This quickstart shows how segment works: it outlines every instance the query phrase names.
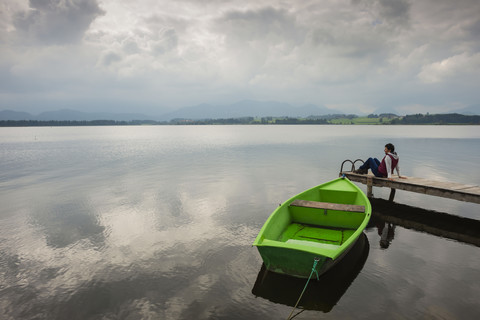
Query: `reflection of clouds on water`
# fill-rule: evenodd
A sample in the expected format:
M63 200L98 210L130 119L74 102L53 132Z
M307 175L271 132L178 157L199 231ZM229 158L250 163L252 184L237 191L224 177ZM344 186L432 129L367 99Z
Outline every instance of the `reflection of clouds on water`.
M211 273L209 274L203 274L199 275L193 274L192 277L179 292L176 292L176 295L170 298L166 302L166 308L164 312L164 319L180 319L195 318L204 319L208 318L208 314L216 307L207 305L204 300L209 301L209 292L221 281L219 276Z
M468 283L460 284L467 279L479 279L480 271L477 267L480 263L480 256L474 253L478 248L457 243L457 242L397 227L395 235L395 245L390 247L386 250L381 250L379 245L372 244L373 249L370 253L369 260L371 265L367 277L372 283L368 285L373 288L378 287L382 294L378 296L378 305L394 302L389 312L395 312L396 306L415 305L419 303L426 306L430 305L435 310L434 304L440 301L445 305L449 305L447 309L452 310L468 301L477 289ZM373 229L368 232L375 239L379 239L377 230ZM420 279L418 275L422 275Z
M471 271L472 265L480 265L480 259L471 253L471 248L467 246L461 246L454 242L442 239L436 239L436 241L430 241L427 235L416 233L411 234L412 240L421 245L422 249L413 248L405 253L412 262L407 265L400 276L404 277L407 284L411 284L413 288L403 290L402 300L406 303L412 303L410 294L414 287L417 290L418 302L424 305L430 305L442 300L442 304L454 306L464 301L468 301L475 290L466 283L462 285L458 282L459 278L464 278L467 273ZM478 279L480 275L480 271L477 270L467 278L472 279ZM421 280L415 275L422 274ZM453 256L451 252L456 252Z
M0 163L6 173L1 183L0 279L2 294L0 309L12 318L27 318L36 315L57 318L75 313L76 317L189 319L194 318L228 318L232 313L243 319L284 318L291 309L253 298L250 292L261 264L261 258L251 244L268 216L279 204L291 196L336 176L344 158L381 153L383 139L374 138L377 129L314 126L288 127L164 127L144 128L43 128L38 130L52 133L53 144L20 145L31 155L26 160L11 154L7 164ZM341 317L351 315L347 310L378 300L380 306L393 305L393 311L407 318L412 315L401 306L424 304L436 310L434 303L447 301L449 311L459 309L448 293L460 297L473 297L479 290L467 280L480 278L478 248L396 227L394 243L386 250L380 250L378 230L368 230L371 247L366 266L343 299L347 302L335 309ZM477 217L476 205L438 200L399 191L395 200L453 208L451 212L468 213ZM442 166L432 165L436 157L419 154L419 165L402 173L413 175L444 177ZM417 157L413 144L406 143L401 147ZM403 128L392 127L393 136L403 137ZM388 188L376 188L374 194L388 193ZM373 138L362 144L358 141L367 134ZM76 133L70 140L58 133ZM472 172L462 169L462 179ZM366 314L375 315L375 311L365 310ZM424 308L414 306L412 313ZM468 307L475 303L457 304ZM131 135L140 132L142 137Z
M424 306L431 306L429 313L443 309L448 312L461 306L468 306L465 310L475 305L469 298L478 290L470 284L471 279L478 279L480 275L480 257L476 252L478 248L478 221L460 217L398 204L389 204L385 201L372 200L372 206L375 211L368 229L369 239L374 239L369 260L371 264L367 277L371 282L368 286L383 292L378 298L380 303L385 304L394 301L392 312L396 306L420 304ZM394 244L386 250L382 250L378 242L384 234L385 228L380 233L375 226L381 225L386 226L386 221L398 223L395 230ZM449 239L462 239L474 245L469 245ZM443 306L437 306L440 300ZM465 313L470 315L472 310Z
M212 249L202 258L203 262L201 268L193 268L188 280L179 291L175 292L166 302L163 315L164 319L209 319L214 315L220 318L229 318L238 310L242 309L246 319L250 318L249 315L263 313L255 310L254 306L249 307L250 301L250 290L255 278L250 276L256 273L261 261L254 260L249 248L233 245L218 250Z
M35 228L28 224L19 224L17 228L9 230L2 230L7 239L3 244L4 251L1 255L15 257L15 263L2 264L2 273L5 277L2 281L3 289L11 293L10 298L4 301L5 310L13 310L13 314L19 315L23 313L30 314L36 308L41 311L43 302L50 297L57 297L60 301L68 297L70 293L76 291L79 285L90 279L92 275L92 267L101 261L101 254L96 250L92 249L92 244L86 239L82 239L65 247L57 247L47 244L46 236L42 242L42 234ZM19 214L20 219L26 219L27 215Z
M93 213L89 207L82 202L78 203L73 202L61 203L57 203L53 202L51 206L36 209L32 214L32 223L43 231L48 245L57 248L69 246L83 239L88 239L95 246L101 246L104 239L103 234L104 228L98 224L97 218Z
M174 315L196 314L198 308L203 309L207 303L198 304L198 297L204 295L210 299L218 298L218 289L226 290L224 297L231 292L217 282L232 281L230 276L226 280L225 267L230 266L232 275L242 263L238 250L251 242L258 231L242 226L234 230L216 220L228 211L227 202L228 193L217 192L225 186L226 182L211 182L203 185L185 183L174 186L168 192L168 187L139 189L133 195L125 191L119 192L118 186L93 190L87 206L95 208L95 216L79 203L64 200L36 209L31 208L25 214L30 224L14 223L22 229L17 235L21 240L11 247L8 277L12 280L9 285L28 284L23 294L31 295L29 307L25 307L26 312L45 304L64 312L81 301L98 299L99 305L113 299L130 313L143 317L149 314L164 314L166 319L175 319ZM154 294L149 299L139 295L138 299L130 292L138 276L145 276L158 285L153 291L168 292L168 297L159 297ZM109 313L94 303L79 314L96 311ZM158 300L167 302L168 313L158 306ZM166 288L169 278L175 279L177 286ZM38 199L59 190L54 189L37 195ZM121 291L126 291L123 295L114 292L116 286ZM103 239L100 243L92 240L99 236ZM148 285L137 283L144 291ZM11 305L19 302L11 299ZM7 234L8 239L14 238ZM182 303L176 304L176 299Z

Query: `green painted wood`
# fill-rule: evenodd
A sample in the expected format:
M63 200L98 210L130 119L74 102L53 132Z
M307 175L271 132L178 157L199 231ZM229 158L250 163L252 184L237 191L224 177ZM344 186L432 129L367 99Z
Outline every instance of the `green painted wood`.
M320 258L317 269L320 274L326 271L345 255L357 240L367 225L371 215L371 205L365 194L354 184L346 178L339 178L307 190L287 200L272 213L263 226L253 244L258 250L268 270L293 276L306 278L310 275L314 259ZM323 213L317 209L324 209Z

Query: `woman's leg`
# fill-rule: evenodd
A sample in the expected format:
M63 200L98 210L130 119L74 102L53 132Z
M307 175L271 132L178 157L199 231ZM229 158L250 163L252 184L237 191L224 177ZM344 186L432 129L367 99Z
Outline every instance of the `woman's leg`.
M376 158L375 158L371 161L374 163L372 163L370 168L371 168L373 174L377 177L383 177L383 175L379 173L378 168L380 164L380 161Z
M382 177L382 176L378 171L378 166L380 165L380 161L376 158L368 158L362 166L360 166L360 169L365 170L371 169L372 173L376 176L378 177Z
M371 168L372 164L373 165L375 166L376 164L373 158L369 158L358 168L361 169L367 169L367 170Z

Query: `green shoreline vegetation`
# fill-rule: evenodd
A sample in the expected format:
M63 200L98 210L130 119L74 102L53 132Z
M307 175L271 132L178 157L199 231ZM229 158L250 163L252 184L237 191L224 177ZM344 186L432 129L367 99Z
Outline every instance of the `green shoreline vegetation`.
M181 119L174 119L170 121L137 120L127 121L103 120L81 121L65 121L53 120L49 121L35 120L0 120L0 127L24 127L47 126L116 126L139 125L303 125L307 124L332 125L480 125L480 115L465 115L454 113L449 114L418 114L402 116L398 116L394 114L372 114L365 117L360 117L356 115L340 115L310 116L305 118L285 117L246 117L222 119L205 119L201 120Z

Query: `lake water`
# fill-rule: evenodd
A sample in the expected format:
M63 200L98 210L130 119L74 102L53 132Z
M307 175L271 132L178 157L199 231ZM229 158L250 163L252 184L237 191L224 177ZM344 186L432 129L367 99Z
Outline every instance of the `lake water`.
M382 156L386 142L394 143L400 156L401 173L405 175L480 185L480 126L140 126L136 127L68 127L0 128L0 319L287 319L306 281L263 272L261 258L252 243L266 219L279 203L304 190L337 177L342 160ZM398 191L393 206L378 200L372 201L374 214L362 240L338 267L307 288L296 319L472 319L480 316L480 211L480 205ZM375 198L388 198L389 189L374 188Z

